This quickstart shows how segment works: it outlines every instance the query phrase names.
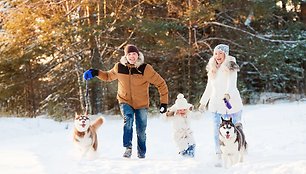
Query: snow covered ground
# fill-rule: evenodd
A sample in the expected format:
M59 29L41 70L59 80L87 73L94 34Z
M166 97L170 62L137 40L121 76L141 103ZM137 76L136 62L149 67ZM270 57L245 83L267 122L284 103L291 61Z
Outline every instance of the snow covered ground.
M99 174L141 174L174 174L197 174L201 173L212 174L306 174L306 101L300 102L245 106L243 113L243 119L244 129L249 146L249 150L244 163L239 164L227 169L214 166L215 160L213 141L213 127L211 115L207 113L199 120L195 120L192 124L197 144L196 149L196 157L192 159L180 157L172 138L172 123L164 121L157 115L152 117L148 120L147 137L147 152L146 159L138 159L136 153L136 141L134 141L133 154L131 159L121 158L124 151L122 144L122 120L115 116L105 116L107 122L98 130L99 148L99 155L97 159L93 160L81 159L76 156L72 140L73 121L60 123L42 117L34 119L24 118L0 118L0 173L5 174Z

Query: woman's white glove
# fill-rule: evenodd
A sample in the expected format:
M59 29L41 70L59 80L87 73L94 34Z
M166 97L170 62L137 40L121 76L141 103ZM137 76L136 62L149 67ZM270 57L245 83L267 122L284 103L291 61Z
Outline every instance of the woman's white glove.
M230 98L230 95L227 93L225 94L224 95L224 100L225 98L228 102Z

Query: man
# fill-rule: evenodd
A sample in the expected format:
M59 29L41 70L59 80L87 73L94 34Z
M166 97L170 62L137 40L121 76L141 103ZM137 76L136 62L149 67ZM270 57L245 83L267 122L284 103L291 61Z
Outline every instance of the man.
M125 55L120 60L120 62L116 63L112 69L108 71L105 71L94 69L87 70L84 74L84 79L88 80L96 76L103 81L108 81L118 80L118 86L117 97L120 107L121 112L124 118L123 135L123 145L126 149L123 155L126 158L130 158L132 154L132 143L133 129L134 115L135 117L137 140L137 144L138 158L145 158L146 150L146 136L147 116L149 104L149 85L152 84L158 89L160 96L160 113L165 113L167 109L168 99L168 88L164 79L155 71L151 65L144 63L144 56L135 45L130 45L130 44L125 47L124 51Z

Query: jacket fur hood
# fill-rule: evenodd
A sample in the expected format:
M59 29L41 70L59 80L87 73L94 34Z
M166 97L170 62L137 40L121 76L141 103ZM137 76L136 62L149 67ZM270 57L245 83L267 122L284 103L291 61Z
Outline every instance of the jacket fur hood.
M239 71L239 67L237 63L236 62L236 58L232 56L228 55L226 55L224 62L221 64L220 69L221 70L228 71L226 72L233 71ZM207 71L209 76L214 77L214 76L217 71L217 64L213 56L209 59L209 60L208 64L206 68Z
M135 64L135 65L137 69L140 65L144 64L144 56L141 51L140 53L139 51L139 55L138 59ZM128 63L126 55L125 55L121 57L120 62L121 64L126 65Z
M236 63L236 59L231 56L226 56L224 61L218 69L215 59L212 57L209 61L207 67L208 74L208 78L207 85L203 94L201 98L200 103L206 106L208 103L208 109L210 112L224 114L228 113L229 114L239 112L243 106L241 97L237 87L237 79L239 67ZM230 97L229 101L232 105L232 109L227 109L224 103L223 99L225 94L228 94Z

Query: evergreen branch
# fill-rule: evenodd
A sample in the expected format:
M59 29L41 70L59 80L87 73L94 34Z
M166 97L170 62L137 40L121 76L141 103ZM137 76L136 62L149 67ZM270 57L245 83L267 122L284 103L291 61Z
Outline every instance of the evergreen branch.
M188 40L181 34L178 32L176 32L179 37L185 42L188 44Z
M21 84L23 84L31 80L39 78L42 74L45 74L49 72L57 66L61 64L78 55L86 50L88 50L88 48L84 48L86 49L81 50L74 54L66 57L61 61L56 61L57 59L54 60L52 64L51 62L49 66L48 66L40 72L36 73L36 75L30 77L24 80L16 82L6 86L6 88L7 88Z
M198 41L198 43L206 43L206 41L213 40L220 40L225 41L232 44L237 46L238 47L242 47L240 45L228 39L215 37L208 37L210 38L203 39Z
M128 8L127 13L131 12L131 11L145 2L147 1L145 0L144 0L140 2L135 5L129 9ZM124 3L124 0L123 1Z
M215 25L228 28L242 32L253 37L255 37L259 39L271 42L278 43L285 43L292 44L306 42L306 40L302 40L294 41L286 40L270 39L261 35L251 33L242 29L228 25L217 22L204 22L204 25Z
M259 70L253 63L249 62L243 62L240 67L241 70L243 67L244 66L250 64L258 73L260 77L264 77L263 76L262 74Z
M69 13L71 13L81 5L81 3L79 3L72 8L69 10L70 9L66 9L70 11L66 12L67 13L63 16L67 17L67 16L71 14Z

